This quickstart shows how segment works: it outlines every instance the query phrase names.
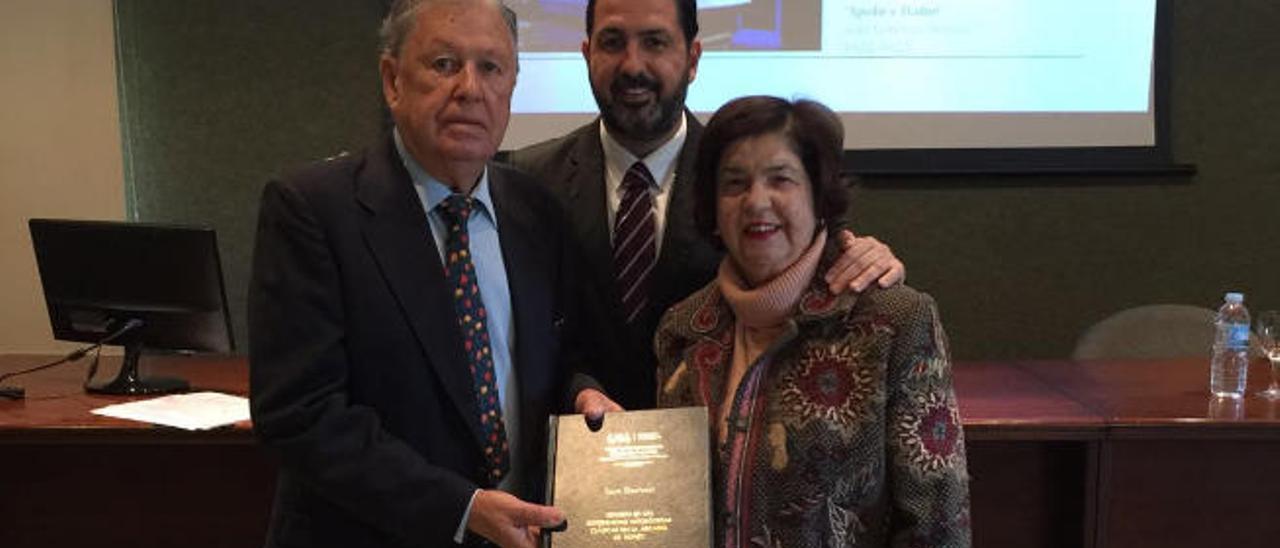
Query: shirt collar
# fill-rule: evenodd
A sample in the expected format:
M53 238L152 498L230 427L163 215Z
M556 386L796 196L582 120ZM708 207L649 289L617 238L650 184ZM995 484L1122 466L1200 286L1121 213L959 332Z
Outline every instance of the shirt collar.
M406 169L410 175L414 187L427 213L432 213L439 204L454 193L452 189L427 173L421 166L408 152L404 147L398 128L393 131L394 143L398 153ZM470 197L480 204L479 210L496 225L496 218L493 214L494 209L490 189L487 165L477 185L473 188Z
M659 187L664 186L671 178L667 176L673 171L675 161L683 145L687 135L687 125L686 114L682 112L679 121L679 125L673 136L643 159L638 158L613 138L602 120L600 122L600 131L605 161L618 173L626 173L637 160L641 160L653 176L655 184Z

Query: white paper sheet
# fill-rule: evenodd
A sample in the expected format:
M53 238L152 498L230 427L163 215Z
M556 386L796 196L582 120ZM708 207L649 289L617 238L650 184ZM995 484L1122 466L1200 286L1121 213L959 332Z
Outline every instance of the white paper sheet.
M152 399L112 405L92 410L93 414L164 425L189 430L205 430L250 419L249 403L247 398L214 392L198 392L194 393L165 396Z

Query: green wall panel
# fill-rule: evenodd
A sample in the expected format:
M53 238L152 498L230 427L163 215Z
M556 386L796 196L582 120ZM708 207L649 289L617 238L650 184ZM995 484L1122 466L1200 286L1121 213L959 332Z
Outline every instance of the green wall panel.
M119 63L122 131L125 139L126 190L130 217L138 220L205 224L217 228L239 351L247 350L245 303L259 192L267 179L314 160L362 147L379 133L383 118L377 71L377 27L384 5L381 0L314 0L303 2L232 0L117 0L115 4Z

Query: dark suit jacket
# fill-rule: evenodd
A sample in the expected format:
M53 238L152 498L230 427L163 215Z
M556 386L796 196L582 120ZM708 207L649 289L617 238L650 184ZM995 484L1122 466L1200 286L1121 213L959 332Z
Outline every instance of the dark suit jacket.
M610 234L607 215L604 159L598 119L563 137L515 151L508 158L513 164L547 183L568 213L574 239L586 261L586 274L582 276L591 321L586 323L588 336L605 358L591 370L613 398L628 409L653 408L656 397L656 361L653 350L653 335L663 312L710 281L714 276L721 255L713 245L696 233L693 219L694 161L703 126L687 111L688 122L686 139L677 159L675 177L665 217L665 227L657 265L651 279L649 305L636 322L629 326L624 322L619 292L614 283Z
M255 431L282 459L268 542L269 546L448 546L475 487L486 487L481 450L481 431L450 292L424 210L390 137L367 153L328 161L266 186L262 198L250 294L251 399ZM528 480L520 493L527 500L542 501L548 413L562 410L573 389L561 353L572 282L562 211L544 187L509 169L490 166L489 175L511 295L516 336L513 360L518 376L523 454L511 456L524 462Z

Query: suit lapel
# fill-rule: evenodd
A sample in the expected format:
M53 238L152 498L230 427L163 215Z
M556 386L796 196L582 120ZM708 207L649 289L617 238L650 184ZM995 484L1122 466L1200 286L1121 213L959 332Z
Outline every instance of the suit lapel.
M677 284L665 284L664 280L679 279L688 266L691 243L685 240L698 237L694 221L695 181L694 171L698 145L702 127L691 112L685 111L688 120L685 139L678 157L670 197L667 204L662 247L652 276L650 307L661 306L665 303L674 303L686 295L666 295L671 291L682 291ZM661 315L665 310L652 310L652 314Z
M364 237L371 251L422 348L427 362L433 367L478 444L483 444L483 436L475 407L473 382L462 348L462 338L454 320L455 314L446 279L425 213L411 181L390 139L386 139L370 156L364 171L357 180L356 197L369 213L363 223Z
M505 172L491 167L489 171L490 190L498 221L500 245L506 270L512 310L515 338L515 346L512 366L515 367L519 386L528 387L543 386L543 379L532 377L547 373L545 353L553 322L552 313L555 304L551 300L555 281L549 278L550 267L545 260L550 256L546 249L544 220L535 219L528 207L522 207L512 185L521 183L507 180ZM522 418L532 418L527 405L536 399L533 394L521 394Z
M617 325L626 325L620 307L621 297L614 281L610 228L607 214L603 148L598 121L577 130L580 134L571 153L572 170L567 177L566 206L578 236L577 240L587 247L582 252L589 263L612 305L608 307ZM693 218L695 184L694 175L697 148L703 127L690 111L685 110L688 122L686 137L677 159L674 181L666 210L662 243L651 281L649 308L643 313L643 325L653 326L667 306L685 297L687 284L670 282L684 279L694 242L698 237ZM647 333L637 342L648 347Z
M584 132L571 152L572 172L568 174L566 192L566 209L571 218L571 224L578 233L577 238L586 248L581 251L595 274L594 279L608 282L600 286L608 289L608 296L612 302L620 302L614 282L611 240L606 201L606 191L602 144L599 131L599 125L597 121L578 130ZM616 311L618 307L609 307Z

